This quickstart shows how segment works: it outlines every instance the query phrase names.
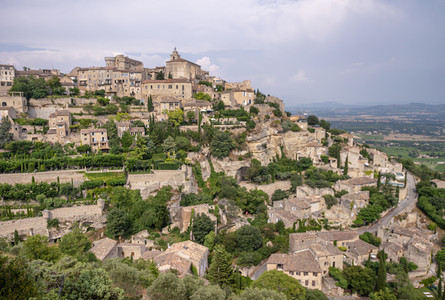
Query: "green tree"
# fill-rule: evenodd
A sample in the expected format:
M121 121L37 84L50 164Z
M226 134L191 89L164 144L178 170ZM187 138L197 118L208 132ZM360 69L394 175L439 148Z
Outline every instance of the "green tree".
M163 273L159 275L159 276L152 284L147 290L147 294L151 299L168 300L186 300L185 293L186 295L186 289L184 284L182 280L177 277L176 275L171 272L166 272L168 273Z
M63 236L59 244L59 248L62 253L73 256L79 258L87 251L93 246L85 234L83 234L78 226L75 226L72 231Z
M379 291L371 294L370 296L370 300L397 300L397 297L387 288L384 289Z
M319 123L320 127L324 128L327 132L330 128L330 123L323 119L321 119Z
M113 238L117 238L127 236L129 235L131 228L131 223L125 211L121 209L117 208L113 208L107 215L106 227L106 231L107 235Z
M441 250L437 252L435 257L436 259L437 264L440 265L441 269L444 270L445 268L445 248L442 248Z
M216 284L223 288L228 287L232 285L234 281L234 271L232 267L232 258L230 254L226 251L223 245L216 245L214 249L212 260L209 268L207 274L208 279L212 284Z
M236 237L237 245L240 251L253 251L257 250L262 247L262 238L261 231L256 227L248 225L245 225L236 231Z
M196 242L200 244L204 244L205 238L209 233L215 229L215 225L214 223L210 218L210 217L205 214L199 214L194 217L192 228L192 231L193 237Z
M211 152L213 156L219 159L223 159L225 157L229 156L230 152L235 148L235 145L230 133L228 132L224 132L218 131L215 135L211 143Z
M199 289L204 285L204 280L198 276L196 275L186 275L182 280L184 284L186 292L185 295L186 299L190 299L191 296Z
M204 242L204 246L206 246L209 250L210 252L214 250L213 249L215 242L215 238L216 236L214 231L212 229L205 237Z
M286 191L280 189L276 189L278 190L275 190L271 197L272 202L273 201L276 201L284 199L288 197L288 195Z
M176 144L174 139L170 136L168 136L164 141L162 146L165 153L172 153L176 151Z
M219 286L211 285L206 285L208 286L203 286L198 289L190 298L190 300L206 300L211 299L220 300L224 300L226 296L226 294Z
M347 279L348 285L352 291L357 293L363 296L367 296L374 290L376 282L374 270L367 268L363 268L359 266L352 266L344 269L343 273Z
M385 254L384 250L383 250L379 252L379 262L378 275L376 285L376 291L378 292L384 290L384 289L386 285L386 263Z
M345 160L345 162L344 171L343 173L346 177L348 174L349 164L348 155Z
M329 299L322 291L318 290L311 289L307 289L306 292L306 300L327 300Z
M313 125L318 125L319 123L319 119L314 115L310 115L307 117L307 121L308 125L315 126Z
M147 108L149 112L152 112L154 109L153 103L152 96L150 95L147 100Z
M121 141L123 149L124 148L128 148L132 145L134 141L134 137L131 135L129 131L125 131L122 136Z
M24 97L28 100L32 98L37 99L46 97L49 93L48 85L42 77L38 79L32 76L26 77L15 77L13 85L10 90L12 92L23 92Z
M167 111L168 120L176 127L180 126L183 122L184 118L184 113L182 109L178 108L175 108L177 109L171 111Z
M47 237L38 235L28 237L23 246L23 255L28 258L32 260L40 259L48 261L56 261L60 256L60 250L56 247L49 247Z
M160 71L156 73L156 80L163 80L165 79L164 72L162 71Z
M298 280L291 277L280 271L277 270L265 271L257 280L252 283L252 288L263 288L280 292L286 295L287 299L305 299L306 290L304 288L299 282Z
M23 300L32 298L38 296L38 290L36 282L32 276L32 273L29 267L23 258L18 258L13 259L4 256L0 256L0 299L12 299Z
M2 149L5 147L6 143L13 141L13 135L14 134L10 133L11 127L11 123L8 118L4 118L1 120L0 127L0 148Z
M188 111L186 115L187 117L188 123L189 125L192 124L193 120L195 120L195 112L193 111Z
M241 294L239 297L240 300L287 300L287 297L283 293L273 290L261 288L246 288Z
M101 299L118 300L123 299L123 291L119 288L113 288L112 282L104 269L98 268L88 267L86 268L82 268L79 273L65 280L63 290L65 298L70 300L85 299Z
M54 76L46 82L51 94L56 95L62 95L65 93L65 89L63 88L59 78L56 76Z

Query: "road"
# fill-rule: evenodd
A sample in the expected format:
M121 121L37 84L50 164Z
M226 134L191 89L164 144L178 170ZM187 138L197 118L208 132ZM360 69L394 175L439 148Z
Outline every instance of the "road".
M416 183L413 174L407 173L408 177L407 180L407 184L408 192L407 196L404 200L400 201L397 207L393 209L389 212L382 218L380 220L369 227L360 228L360 229L356 230L361 234L367 231L375 234L380 226L387 226L393 217L402 213L407 212L411 210L416 206L417 194L415 187Z

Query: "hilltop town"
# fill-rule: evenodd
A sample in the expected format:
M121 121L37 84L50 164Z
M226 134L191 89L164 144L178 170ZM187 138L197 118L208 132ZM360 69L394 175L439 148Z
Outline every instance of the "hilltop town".
M117 299L124 297L159 299L168 292L158 290L162 280L172 280L182 285L192 275L207 279L197 279L197 285L210 289L220 289L214 293L232 299L322 299L347 295L364 296L386 294L404 299L420 299L430 292L419 289L425 280L441 281L440 261L435 258L442 244L437 228L445 225L442 218L426 204L417 209L416 182L430 182L412 168L365 144L360 144L353 135L330 127L330 123L313 115L292 115L286 111L283 100L255 89L250 80L231 82L214 76L197 64L183 59L175 48L165 65L147 68L143 63L125 56L105 57L104 67L75 67L68 75L52 69L20 70L11 65L0 65L0 191L1 195L0 252L26 256L37 267L35 276L45 277L40 292L57 294L59 287L44 276L42 259L58 276L72 267L59 262L68 256L92 267L96 261L110 278L106 289ZM265 292L259 289L284 274L298 282L298 288L292 292ZM130 284L117 275L121 268L139 278ZM437 199L444 196L442 186L444 182L436 178L434 184L438 189ZM60 287L61 293L73 293L74 287ZM248 293L258 293L262 298L248 298ZM68 274L79 274L80 269Z

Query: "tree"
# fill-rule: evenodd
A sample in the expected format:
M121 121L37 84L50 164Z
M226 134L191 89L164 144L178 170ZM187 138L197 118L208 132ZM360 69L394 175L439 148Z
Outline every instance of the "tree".
M263 288L280 292L285 294L288 299L305 299L306 290L304 288L299 282L298 280L291 277L280 271L277 270L265 271L257 280L252 283L252 288Z
M134 137L131 135L129 131L125 131L122 136L121 141L123 149L124 148L128 148L132 145L134 141Z
M322 291L318 290L311 289L307 289L306 292L306 300L329 300L329 299Z
M33 76L26 77L15 77L13 85L10 90L12 92L23 92L24 97L28 100L32 98L37 99L46 97L49 93L48 85L42 77L38 79Z
M118 208L114 208L107 214L106 229L106 234L113 238L117 238L121 237L126 236L130 233L131 225L130 221L127 215L124 210Z
M152 96L150 95L147 100L147 108L149 112L152 112L154 109L153 103Z
M240 251L253 251L257 250L262 247L262 236L260 231L261 230L256 227L248 225L245 225L236 231L236 238L238 247Z
M330 128L330 123L323 119L321 119L319 123L320 127L324 128L327 132Z
M383 250L379 252L379 262L378 275L376 285L376 291L378 292L384 290L384 289L386 285L386 275L385 254L384 250Z
M60 256L60 250L55 247L50 247L46 244L48 243L47 237L38 235L28 237L26 241L24 242L23 251L24 256L32 260L40 259L48 261L56 261Z
M288 195L286 191L280 189L276 189L278 190L275 190L271 197L272 202L273 201L276 201L284 199L288 197Z
M29 267L23 258L17 258L13 259L5 256L0 256L0 299L13 299L22 300L33 298L38 296L38 291L36 282L32 276L32 273Z
M199 214L194 217L192 228L192 232L194 240L201 245L204 244L205 238L209 233L215 229L215 225L213 221L210 218L210 217L205 214Z
M62 95L65 93L65 89L63 88L59 78L56 76L54 76L46 82L51 94L56 95Z
M176 148L176 144L174 139L170 136L169 136L164 140L164 144L163 142L162 146L165 153L171 153L175 152Z
M190 299L191 296L204 285L204 280L198 276L196 275L186 275L182 280L184 284L186 290L185 295L186 299Z
M156 73L156 80L163 80L165 79L164 72L162 71L160 71Z
M188 120L188 123L189 125L192 124L192 121L195 120L195 112L193 111L188 111L186 115Z
M229 156L230 152L235 148L235 145L230 133L228 132L224 132L218 131L213 138L212 142L211 143L211 152L213 156L219 159L223 159L225 157Z
M367 296L374 290L376 282L374 270L367 268L363 268L359 266L352 266L344 269L343 273L347 279L348 285L352 291L357 293L363 296Z
M176 110L167 111L168 120L176 127L180 126L183 122L184 118L184 113L182 109L178 108L174 109Z
M207 299L224 300L226 295L226 294L219 286L211 285L206 285L208 286L203 286L198 289L190 298L190 300L209 300Z
M345 162L344 171L343 173L346 177L348 174L348 170L349 166L348 163L349 165L348 155L345 160Z
M370 296L370 300L397 300L397 297L387 288L384 289L371 294Z
M214 249L213 257L207 274L209 280L212 284L216 284L222 287L228 287L232 285L234 281L234 271L232 267L232 258L230 254L226 251L223 245L216 245Z
M112 282L104 269L89 267L87 268L82 268L80 272L75 276L71 276L65 280L63 291L66 299L74 300L77 299L102 299L117 300L123 299L123 291L119 288L113 288Z
M2 149L5 147L6 143L13 141L13 135L14 134L10 133L11 127L11 123L8 118L4 118L1 120L0 127L0 148Z
M180 150L189 151L191 148L192 147L190 139L186 137L182 136L177 136L175 140L176 148Z
M315 126L313 125L318 125L319 123L319 119L314 115L310 115L307 117L307 121L308 125Z
M241 300L287 300L287 299L286 295L277 291L268 289L260 288L246 288L241 294L239 298Z
M445 248L442 248L441 250L437 252L435 257L436 259L437 264L440 265L442 270L444 270L445 268Z
M72 231L63 236L59 244L59 248L62 253L73 256L79 258L87 251L92 247L91 243L88 239L85 234L83 234L78 226L75 226Z
M179 279L176 275L170 272L160 274L158 278L154 281L147 291L147 295L152 299L167 300L185 300L186 289L184 284L181 279Z

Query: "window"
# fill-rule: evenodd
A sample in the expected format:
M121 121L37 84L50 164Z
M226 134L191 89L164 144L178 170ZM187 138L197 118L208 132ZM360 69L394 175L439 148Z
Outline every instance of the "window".
M168 89L172 89L172 85L168 85Z
M290 270L289 275L294 275L294 273L295 272L291 271Z
M314 288L315 284L315 281L312 281L312 285Z
M278 270L282 270L283 268L283 264L277 264L277 268Z
M304 276L308 276L308 272L304 272L303 276L304 274Z
M305 285L308 286L309 284L309 280L305 280Z
M294 273L298 276L300 276L300 272L296 272Z
M318 275L318 273L317 272L313 272L313 276L317 277Z

